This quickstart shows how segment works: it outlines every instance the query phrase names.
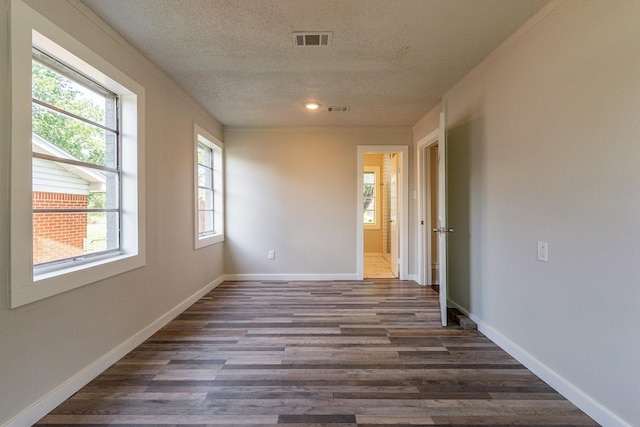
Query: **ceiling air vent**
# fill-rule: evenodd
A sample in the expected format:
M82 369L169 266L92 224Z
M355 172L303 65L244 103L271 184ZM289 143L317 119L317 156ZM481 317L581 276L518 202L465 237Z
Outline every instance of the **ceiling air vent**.
M332 32L295 32L291 34L293 35L294 45L298 47L313 46L330 46L332 41Z
M350 108L351 107L345 106L331 106L327 107L327 109L328 112L348 112Z

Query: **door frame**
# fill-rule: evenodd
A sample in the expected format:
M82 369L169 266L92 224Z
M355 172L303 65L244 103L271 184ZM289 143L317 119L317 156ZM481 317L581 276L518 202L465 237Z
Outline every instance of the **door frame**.
M408 280L409 276L408 271L408 262L409 258L408 253L409 245L408 238L409 190L409 147L406 145L359 145L357 148L357 186L356 190L357 198L357 206L356 210L357 214L357 276L360 280L364 280L364 208L362 200L364 165L364 154L382 154L397 153L399 157L401 184L400 192L401 196L400 210L398 230L399 228L400 275L399 280Z
M419 221L421 221L419 226L418 257L418 283L425 286L433 283L431 262L432 254L432 240L434 236L431 229L431 202L430 191L431 185L430 162L430 148L438 145L440 138L440 130L436 129L417 142L416 155L416 168L418 180L417 184L418 206Z

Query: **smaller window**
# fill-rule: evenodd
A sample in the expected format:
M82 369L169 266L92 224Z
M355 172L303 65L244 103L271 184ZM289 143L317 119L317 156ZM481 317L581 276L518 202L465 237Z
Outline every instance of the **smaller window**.
M224 241L224 225L223 216L224 212L223 201L223 178L222 167L223 143L195 124L194 138L195 164L195 249L219 242Z
M380 196L379 167L375 166L365 166L364 169L363 184L364 182L363 191L363 220L365 228L376 229L380 229Z

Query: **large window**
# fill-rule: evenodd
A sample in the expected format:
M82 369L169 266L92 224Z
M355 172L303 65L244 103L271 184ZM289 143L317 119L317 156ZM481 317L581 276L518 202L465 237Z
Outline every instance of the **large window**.
M195 176L195 244L196 249L224 240L223 174L222 170L223 164L222 143L196 124L194 130Z
M32 146L33 263L36 269L76 262L97 255L120 250L120 175L119 148L120 134L118 116L118 96L84 75L77 72L41 51L34 49L32 64Z
M11 10L11 140L11 306L15 307L85 285L145 265L143 216L144 89L104 59L21 2L13 2Z

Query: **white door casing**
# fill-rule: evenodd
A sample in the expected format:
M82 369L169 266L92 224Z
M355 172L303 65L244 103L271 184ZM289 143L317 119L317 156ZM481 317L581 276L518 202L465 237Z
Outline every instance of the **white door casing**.
M391 157L390 192L390 231L391 253L391 270L393 275L398 279L399 261L400 257L399 250L398 219L398 206L400 202L398 191L398 168L398 154L392 154Z
M431 261L432 257L431 242L438 237L432 231L432 225L433 219L431 214L432 204L431 189L432 187L430 165L431 167L431 147L437 147L440 131L436 129L417 143L416 158L417 184L419 229L418 256L417 260L418 272L418 280L421 285L431 285L433 282Z

